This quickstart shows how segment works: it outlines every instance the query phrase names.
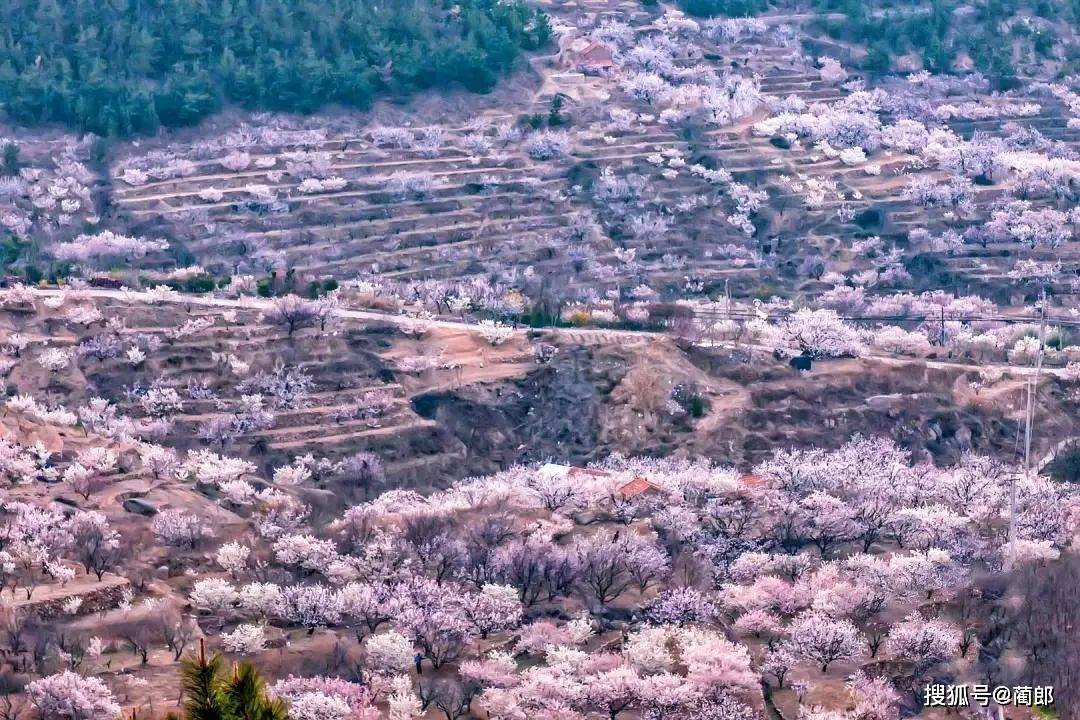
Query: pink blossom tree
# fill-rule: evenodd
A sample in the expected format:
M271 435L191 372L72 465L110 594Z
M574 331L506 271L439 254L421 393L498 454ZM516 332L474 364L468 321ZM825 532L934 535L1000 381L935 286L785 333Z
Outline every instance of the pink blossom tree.
M265 319L272 324L284 326L287 330L288 336L291 338L296 330L313 326L319 321L321 312L319 307L313 302L293 294L289 294L273 300L270 305L264 313Z
M618 715L638 702L640 698L641 676L629 666L622 666L597 673L586 680L586 694L587 702L612 720L616 719Z
M944 662L958 655L962 634L960 630L950 623L937 619L927 619L918 614L912 614L890 628L886 646L887 650L895 659L910 663L914 666L916 675L921 675L939 663Z
M855 720L897 720L899 712L900 695L889 680L883 677L870 677L861 672L857 672L849 679L847 686L855 701Z
M414 647L411 641L400 633L392 630L369 636L364 644L366 655L366 664L372 672L381 675L387 675L408 671L412 666L414 658Z
M522 620L523 609L516 590L506 585L488 584L482 587L480 593L468 595L462 598L461 606L465 618L472 626L474 630L482 639L486 639L490 633L503 631L519 626Z
M68 529L72 538L72 547L75 557L83 566L87 573L93 572L99 579L120 560L122 553L121 539L119 533L112 529L104 515L96 511L83 511L75 514L68 523Z
M861 645L857 628L848 620L830 618L817 613L807 612L797 617L789 627L792 651L820 665L822 672L826 672L830 664L838 660L846 660L854 658L858 654Z
M80 235L74 241L53 246L51 252L59 261L94 262L139 259L150 253L168 249L168 243L162 240L150 240L121 235L110 231L103 231L93 235Z
M864 345L854 327L845 323L831 310L819 310L801 309L775 323L758 323L757 328L764 342L782 353L789 355L807 354L813 357L838 357L863 355Z
M679 626L696 623L708 623L717 613L717 607L705 594L693 587L683 587L662 592L644 608L645 616L652 622L665 625L672 624Z
M177 509L168 509L160 512L155 516L152 525L153 532L159 541L171 546L187 548L195 548L208 532L201 519L196 515Z
M365 686L335 677L290 677L278 681L269 687L270 695L286 700L289 706L289 716L291 720L378 720L379 714L371 704L371 693Z

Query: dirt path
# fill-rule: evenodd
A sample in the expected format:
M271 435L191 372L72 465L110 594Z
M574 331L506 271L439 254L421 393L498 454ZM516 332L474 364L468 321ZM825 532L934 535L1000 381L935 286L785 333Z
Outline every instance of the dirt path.
M569 329L552 329L547 332L553 340L567 339L584 344L624 343L643 340L652 341L670 336L661 331L640 331L602 328L573 328ZM948 368L966 370L996 368L1016 376L1026 376L1035 374L1035 369L1002 363L965 363L952 361L897 357L892 355L870 353L862 357L896 363L922 363L929 368ZM201 307L264 310L271 306L272 300L266 298L247 296L238 299L182 294L163 303ZM389 323L402 326L414 325L418 320L405 315L374 311L341 308L337 313L338 317L373 322ZM91 297L112 299L131 302L146 302L143 294L102 288L87 288L79 292ZM459 320L434 319L429 322L432 327L473 333L478 332L477 324ZM716 341L710 343L710 347L745 350L749 349L771 354L772 348L756 344ZM65 291L57 289L36 289L35 293L42 296L55 296ZM531 328L519 328L512 331L512 339L524 339ZM1063 369L1043 367L1042 375L1059 376Z

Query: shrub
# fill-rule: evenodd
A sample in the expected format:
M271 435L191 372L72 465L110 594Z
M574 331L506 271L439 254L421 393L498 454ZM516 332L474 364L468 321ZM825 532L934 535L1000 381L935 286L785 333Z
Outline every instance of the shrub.
M704 17L724 16L731 17L744 17L758 14L768 7L766 0L679 0L679 6L691 16Z
M216 284L212 276L208 275L200 275L190 278L185 281L183 286L186 291L194 293L206 293L211 292L215 289Z
M526 140L525 149L530 158L540 161L549 160L566 155L569 144L566 134L547 131L543 131L534 134Z
M0 174L11 176L17 175L21 166L19 157L20 149L18 145L12 142L7 142L3 148L2 162L0 162Z
M1048 468L1052 479L1058 482L1069 483L1080 483L1080 444L1073 444L1062 449L1050 464Z

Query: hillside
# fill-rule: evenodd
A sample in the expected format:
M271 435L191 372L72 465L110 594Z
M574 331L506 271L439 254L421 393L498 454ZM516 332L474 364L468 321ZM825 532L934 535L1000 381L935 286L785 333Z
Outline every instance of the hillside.
M7 21L0 42L0 720L1021 720L1077 718L1080 502L1080 58L1076 1L630 0L177 0L0 2Z
M749 469L773 452L791 445L835 446L871 427L928 459L948 463L971 451L1015 459L1029 368L907 358L885 353L858 359L825 360L806 376L750 344L734 342L707 347L650 335L598 330L519 331L493 337L481 327L451 321L418 325L406 316L338 309L321 326L314 322L293 331L272 315L274 302L191 299L74 289L8 304L3 336L20 347L18 356L5 363L9 388L46 406L93 407L94 423L144 429L134 437L184 451L207 447L245 457L269 472L306 454L338 460L363 452L376 456L390 485L442 485L467 475L488 473L520 463L556 459L585 464L615 453L707 458ZM1076 435L1074 377L1049 369L1040 388L1037 446L1044 453Z
M8 557L18 557L2 607L15 628L45 646L32 666L43 676L70 652L80 673L103 681L102 711L120 704L142 714L173 707L179 692L176 661L199 642L259 664L296 709L320 691L381 713L391 688L404 703L415 691L388 675L357 675L356 664L404 674L419 647L417 691L448 705L463 691L472 706L495 714L505 701L546 708L551 696L485 674L529 672L514 659L558 669L556 641L616 663L626 652L632 677L654 678L641 643L706 643L741 674L678 679L686 691L725 688L715 712L792 713L805 702L799 684L759 684L758 675L806 683L814 703L848 703L841 679L861 666L872 667L887 626L889 671L903 692L883 701L904 704L928 665L967 679L985 667L1005 668L1036 639L1024 634L996 647L994 618L1041 601L1039 554L1008 560L1015 576L1000 574L1005 470L1019 455L1027 368L878 355L816 362L811 372L799 372L749 343L692 344L646 333L590 329L494 332L490 326L342 308L291 328L277 301L77 288L4 291L3 343L9 396L0 412ZM1034 477L1021 488L1022 531L1035 554L1067 541L1072 493ZM1077 435L1076 377L1050 368L1038 388L1036 458ZM869 562L887 563L890 582L871 607L832 608L842 644L829 651L804 636L819 616L799 608L840 600L849 585L870 591L858 548ZM969 650L913 650L898 644L925 616L934 615L926 631ZM14 644L10 682L23 683L39 707L49 679L20 674L33 654ZM794 481L819 476L859 514L857 522ZM759 642L790 615L800 655ZM522 546L566 562L533 576ZM927 492L944 504L895 509L907 492ZM634 557L599 571L605 547ZM633 477L666 498L624 494ZM656 701L649 685L625 694L635 706ZM559 479L550 460L592 467ZM596 683L604 669L582 666L572 682ZM782 581L794 561L816 581ZM565 700L580 708L605 707L601 701L576 699L570 684ZM892 515L882 518L875 492L888 490ZM29 546L55 555L41 565L23 552ZM366 573L384 574L394 591L384 594ZM998 581L1011 583L1006 598L988 591ZM679 540L687 522L701 523L699 533ZM295 682L294 674L335 677ZM943 512L963 513L940 527Z
M402 107L379 103L367 114L225 116L196 131L104 146L66 136L13 138L15 177L4 182L7 271L29 280L112 272L138 285L162 281L195 290L238 280L264 285L262 292L313 292L311 285L362 281L403 297L461 292L480 282L492 297L521 296L514 303L473 301L472 311L533 321L597 315L633 325L635 300L766 300L781 310L809 304L857 317L908 315L887 297L907 291L944 290L999 313L1049 290L1053 306L1069 309L1076 276L1077 96L1065 66L1036 68L1037 75L1002 93L994 77L967 70L932 76L916 58L881 72L864 70L840 45L825 43L816 23L833 12L765 13L760 18L692 20L657 6L584 6L545 6L559 39L489 96L423 96ZM577 53L592 40L613 54L612 66L583 73ZM1072 41L1063 32L1054 47L1068 57Z

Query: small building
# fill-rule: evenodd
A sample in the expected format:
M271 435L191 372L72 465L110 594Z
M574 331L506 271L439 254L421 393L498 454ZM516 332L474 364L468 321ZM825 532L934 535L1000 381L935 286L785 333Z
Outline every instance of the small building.
M570 471L572 468L570 466L553 463L546 463L539 468L539 472L542 476L550 478L564 478L568 476Z
M614 61L613 54L610 48L602 43L593 41L578 54L576 66L579 72L595 75L604 74L611 71L614 67Z
M565 40L559 54L559 62L565 68L588 75L603 75L608 73L615 67L613 51L606 44L579 37Z
M597 478L610 477L614 474L608 471L591 468L584 468L558 464L554 463L545 463L538 471L546 477L558 477L563 478L588 477Z
M763 476L755 474L747 474L739 477L738 482L740 488L755 488L765 485L766 480Z
M667 496L668 492L663 488L644 477L639 476L618 488L618 493L625 499L655 496L660 497Z
M569 477L584 477L599 478L612 477L613 473L608 471L591 468L587 468L571 467L567 475Z

